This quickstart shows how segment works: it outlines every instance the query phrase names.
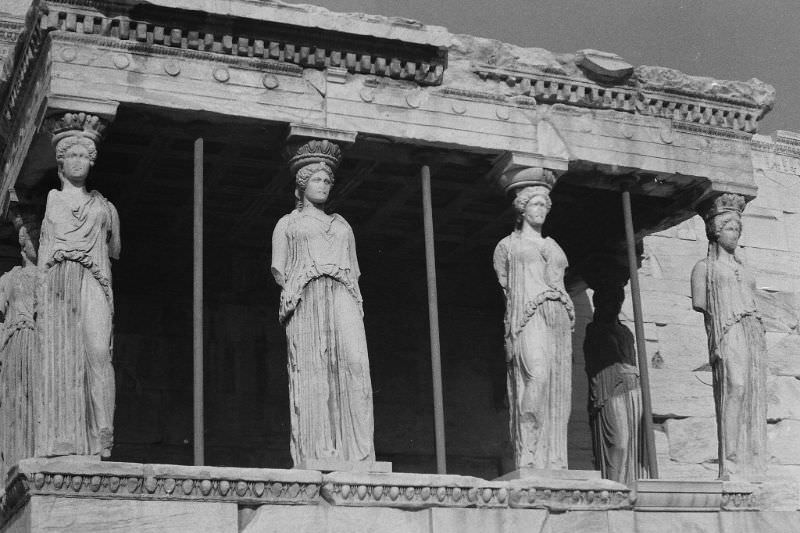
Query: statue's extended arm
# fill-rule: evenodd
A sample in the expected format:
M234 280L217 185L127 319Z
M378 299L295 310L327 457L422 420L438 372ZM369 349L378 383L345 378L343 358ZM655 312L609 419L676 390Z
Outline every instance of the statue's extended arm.
M695 311L702 312L707 312L707 286L706 288L707 265L705 260L701 260L694 267L691 274L691 286L692 306Z
M507 293L508 289L508 251L506 242L503 240L496 246L493 257L493 265L499 282L504 292Z
M108 236L109 252L109 256L114 259L118 259L121 251L120 222L118 213L114 205L110 202L108 202L109 210L111 217L111 225Z
M276 225L272 237L272 247L271 272L277 284L283 288L285 284L285 271L288 254L288 237L286 233L286 219L282 218Z

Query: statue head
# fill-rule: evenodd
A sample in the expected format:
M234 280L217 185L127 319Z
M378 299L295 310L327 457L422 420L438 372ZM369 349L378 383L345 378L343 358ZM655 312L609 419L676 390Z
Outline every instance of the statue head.
M86 178L97 157L97 151L95 143L92 139L81 135L71 135L62 138L56 143L55 150L59 176L62 180L77 181L82 183Z
M331 188L335 182L333 171L330 166L324 162L317 162L303 166L297 171L295 180L296 184L295 195L297 202L297 208L301 210L306 200L318 205L323 204L327 201Z
M523 223L527 223L536 228L541 228L544 221L552 206L552 202L549 195L550 188L543 185L530 185L517 190L516 196L513 202L514 207L517 212L517 228L521 227Z
M734 253L737 247L742 228L741 215L745 205L744 197L729 192L716 197L704 212L706 227L706 234L710 244L715 243L730 253Z
M99 117L82 113L67 113L49 118L46 122L45 128L52 132L52 143L55 149L59 175L62 180L67 180L82 184L86 177L97 156L97 144L101 140L106 124L104 120Z
M710 243L715 243L729 253L734 253L737 248L742 229L741 217L738 213L732 212L725 212L717 215L706 223L706 233Z
M624 299L624 287L618 283L608 282L600 285L595 288L592 298L594 308L593 321L601 323L610 324L617 323Z

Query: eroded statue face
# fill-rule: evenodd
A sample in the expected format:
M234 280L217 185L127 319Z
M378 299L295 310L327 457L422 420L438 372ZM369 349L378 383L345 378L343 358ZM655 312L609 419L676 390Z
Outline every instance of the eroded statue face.
M548 211L547 199L541 195L536 195L528 201L524 209L523 217L526 223L535 228L539 228L543 225L549 210Z
M321 170L314 173L309 179L306 186L304 194L304 199L316 205L324 204L328 200L332 185L332 181L327 172Z
M80 144L75 144L66 150L62 163L62 173L65 178L72 182L83 182L87 177L92 164L88 149L84 146Z
M741 226L738 220L731 218L725 222L719 230L717 238L717 242L723 249L729 253L734 253L738 245L738 243L741 233Z

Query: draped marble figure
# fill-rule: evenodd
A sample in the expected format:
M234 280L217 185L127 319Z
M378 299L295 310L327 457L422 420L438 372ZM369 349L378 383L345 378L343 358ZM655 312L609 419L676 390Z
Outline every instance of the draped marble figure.
M636 359L634 335L618 320L624 296L624 290L621 284L609 283L595 286L593 297L594 309L593 321L587 325L584 343L584 353L587 375L589 379L589 413L595 463L604 478L631 485L638 479L649 477L645 460L645 441L643 431L640 382Z
M41 343L41 395L35 442L36 456L85 455L110 456L113 440L113 419L115 403L115 386L112 362L112 333L113 301L110 258L117 259L120 252L119 220L115 207L100 192L86 189L86 179L96 158L96 118L67 114L65 121L81 129L67 129L53 136L62 189L49 191L42 228L38 262L44 277L39 303L38 327Z
M494 268L506 299L505 330L508 393L510 409L510 436L517 468L567 468L567 427L571 402L571 329L574 322L573 305L565 289L563 280L568 258L552 238L542 236L541 229L551 205L549 194L550 184L528 186L517 190L514 206L518 214L517 227L511 234L500 241L494 252Z
M358 281L360 275L353 232L348 223L339 214L328 214L324 210L334 179L332 166L338 163L339 148L326 141L312 141L305 146L305 157L296 165L296 209L279 220L273 232L271 272L282 289L278 319L285 327L287 341L291 428L290 451L296 468L309 461L330 460L350 462L374 462L372 391L361 296Z
M20 460L34 455L34 389L32 380L38 357L38 346L35 329L36 305L36 290L39 278L36 263L36 245L39 231L38 224L28 217L18 214L13 217L21 250L22 266L16 266L0 277L0 310L5 318L0 331L0 479L4 479L9 469Z
M727 193L716 198L704 214L709 245L707 257L696 264L691 275L693 309L704 314L712 372L718 434L719 474L722 479L733 476L744 478L763 475L767 461L766 438L767 407L766 402L766 351L765 330L755 302L755 279L752 273L741 261L737 249L742 228L741 215L745 204L743 196Z

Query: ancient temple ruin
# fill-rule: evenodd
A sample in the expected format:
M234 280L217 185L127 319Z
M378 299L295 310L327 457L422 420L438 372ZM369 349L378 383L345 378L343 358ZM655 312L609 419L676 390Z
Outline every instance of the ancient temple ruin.
M191 0L19 0L0 7L0 171L0 271L20 264L18 233L9 212L43 212L48 191L59 186L51 124L69 114L91 121L103 134L88 184L116 205L125 247L113 268L116 407L111 460L24 459L8 473L0 505L0 531L37 531L61 523L65 531L103 531L125 523L134 531L273 531L297 529L392 531L666 531L700 527L708 531L791 531L800 500L800 381L798 258L800 254L800 134L779 131L774 138L758 134L759 122L774 104L774 88L760 81L727 81L688 75L666 67L633 66L614 54L592 50L561 54L461 34L407 19L333 12L312 6L245 0L197 3ZM280 291L269 274L272 229L294 204L288 151L309 139L334 143L343 153L329 204L351 224L357 242L374 399L374 438L377 461L391 462L394 473L338 472L291 469L285 336L277 316ZM514 225L514 212L503 186L529 170L553 174L552 207L543 230L562 246L570 264L564 282L575 307L572 366L572 407L567 434L569 471L542 478L498 480L514 468L509 441L503 339L503 298L492 268L492 250ZM757 300L768 333L768 466L761 480L718 481L712 379L702 315L692 311L689 278L692 266L707 253L701 204L728 192L747 200L740 251L756 274ZM628 486L599 478L593 460L582 345L596 276L629 277L622 193L629 192L636 244L658 477ZM423 166L429 174L436 262L447 474L437 473L423 206ZM203 431L194 438L197 380L193 381L193 256L198 235L193 229L196 140L203 142L202 266ZM630 288L621 315L634 327ZM204 464L192 466L200 446Z

